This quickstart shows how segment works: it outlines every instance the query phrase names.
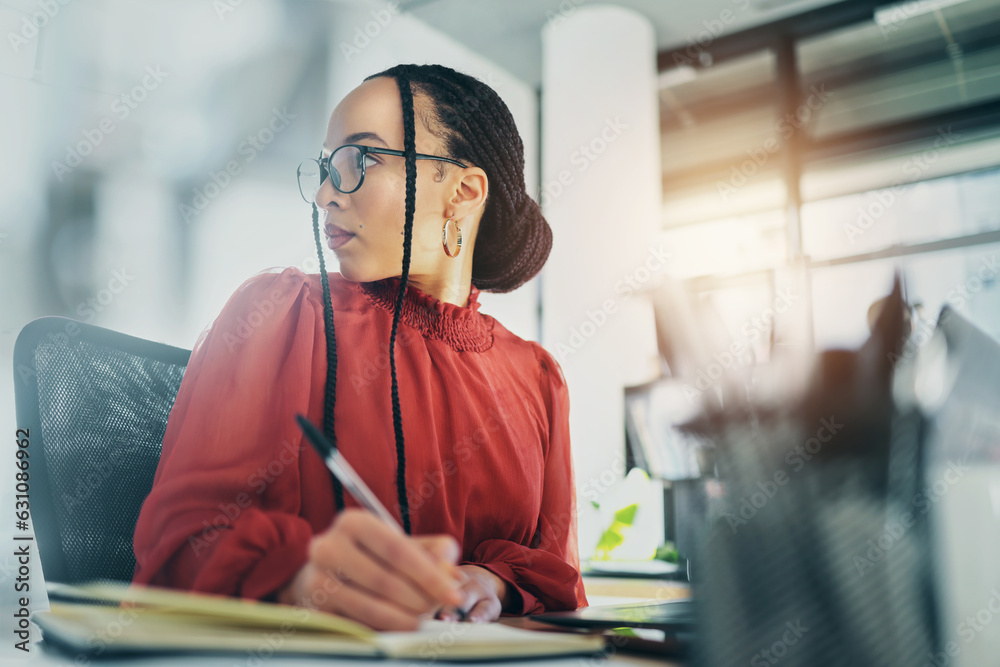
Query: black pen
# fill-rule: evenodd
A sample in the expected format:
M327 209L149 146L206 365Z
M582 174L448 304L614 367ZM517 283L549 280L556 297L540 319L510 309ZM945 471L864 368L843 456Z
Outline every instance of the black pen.
M384 522L393 527L401 534L406 533L395 518L384 506L338 450L334 448L317 427L301 414L296 414L296 419L303 431L308 441L312 444L331 471L361 505L381 518ZM460 607L454 607L461 621L465 621L468 613Z

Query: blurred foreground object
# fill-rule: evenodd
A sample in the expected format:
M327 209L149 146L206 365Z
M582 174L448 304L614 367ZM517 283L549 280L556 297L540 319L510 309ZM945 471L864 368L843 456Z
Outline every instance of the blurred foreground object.
M726 490L722 506L711 518L695 561L693 587L700 620L696 662L705 665L924 665L942 653L931 531L926 484L937 484L925 468L926 415L919 403L893 398L894 375L911 375L916 354L906 355L903 292L897 279L892 293L883 304L869 340L857 351L832 350L818 355L807 391L795 400L764 405L751 399L707 411L688 426L714 443L717 476Z

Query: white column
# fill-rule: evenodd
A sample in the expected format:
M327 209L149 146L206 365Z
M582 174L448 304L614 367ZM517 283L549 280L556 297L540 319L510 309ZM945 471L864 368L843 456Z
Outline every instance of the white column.
M553 250L543 274L542 340L560 362L570 387L572 436L580 510L580 552L589 558L598 538L598 524L590 500L600 500L610 481L624 476L624 386L649 380L656 367L655 333L650 305L637 291L654 283L670 264L653 240L660 218L661 180L655 37L651 23L638 13L621 7L586 5L554 17L542 32L542 208L554 232ZM649 529L662 531L662 518Z

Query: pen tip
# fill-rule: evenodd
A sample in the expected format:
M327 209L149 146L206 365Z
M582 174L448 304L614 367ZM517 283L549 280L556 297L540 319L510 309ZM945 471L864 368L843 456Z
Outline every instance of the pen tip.
M295 415L297 421L304 432L308 441L312 444L323 457L329 456L331 448L323 435L306 417L299 413Z

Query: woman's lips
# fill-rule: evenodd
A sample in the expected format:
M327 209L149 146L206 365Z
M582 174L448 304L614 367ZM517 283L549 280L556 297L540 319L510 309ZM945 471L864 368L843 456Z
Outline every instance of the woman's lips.
M338 229L332 233L327 232L326 234L328 241L328 247L333 250L337 250L351 240L355 235L351 233Z

